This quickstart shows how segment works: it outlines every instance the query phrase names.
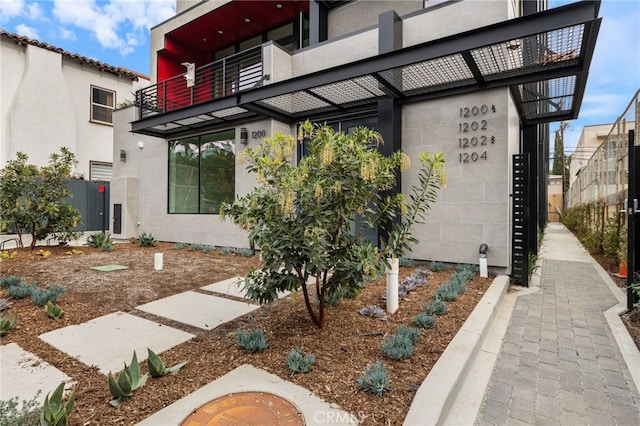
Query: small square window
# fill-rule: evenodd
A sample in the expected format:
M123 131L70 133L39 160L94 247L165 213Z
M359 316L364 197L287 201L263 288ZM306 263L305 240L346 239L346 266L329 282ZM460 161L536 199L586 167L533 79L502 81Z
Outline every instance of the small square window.
M112 114L115 104L116 93L110 90L97 87L91 85L91 114L90 121L107 124L112 124Z

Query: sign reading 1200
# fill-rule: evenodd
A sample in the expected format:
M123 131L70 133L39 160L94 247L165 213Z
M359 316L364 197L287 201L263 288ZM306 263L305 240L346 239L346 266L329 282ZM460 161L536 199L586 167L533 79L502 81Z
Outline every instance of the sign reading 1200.
M490 134L488 115L496 112L495 104L490 106L484 104L467 107L463 107L459 109L460 118L465 120L458 123L458 132L460 136L458 139L459 149L463 150L459 154L459 163L465 163L475 162L481 160L487 160L488 156L487 151L487 147L495 143L495 136Z

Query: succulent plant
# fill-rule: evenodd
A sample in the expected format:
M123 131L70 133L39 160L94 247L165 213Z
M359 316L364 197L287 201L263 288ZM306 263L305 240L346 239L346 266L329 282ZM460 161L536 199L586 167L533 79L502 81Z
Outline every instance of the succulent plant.
M156 378L161 377L168 374L174 374L178 372L183 366L187 364L186 361L175 365L171 367L167 368L162 360L158 355L148 348L148 352L147 365L149 373L152 377Z
M17 285L14 285L7 288L8 293L11 298L16 299L20 299L30 297L32 293L36 287L36 283L30 284L26 282L21 282Z
M261 329L256 329L251 331L247 332L240 330L237 331L237 344L242 347L249 352L254 353L260 352L268 347L268 345L264 331Z
M118 375L117 380L110 371L108 374L108 382L110 393L115 399L109 402L112 406L117 407L125 397L130 397L135 390L143 386L146 382L148 378L148 374L142 375L140 374L139 365L135 351L134 352L131 363L128 367L125 362L123 371Z
M99 232L89 236L87 239L87 244L92 247L99 248L108 243L112 245L111 234L107 232Z
M156 241L155 237L150 233L148 234L143 232L139 236L139 245L142 247L151 247L155 246L157 242Z
M296 347L288 353L286 360L287 366L291 369L293 373L304 373L309 372L311 367L316 361L316 356L312 353L303 354L300 347Z
M396 331L396 335L401 336L405 336L410 340L413 345L417 344L420 338L420 331L415 328L406 326L403 324L401 324Z
M417 326L421 328L428 329L435 327L437 321L437 317L435 315L431 315L425 312L423 312L413 317L413 323Z
M398 334L385 336L384 342L380 346L380 348L387 357L394 360L398 360L410 358L413 354L413 350L414 346L410 337L406 335Z
M44 401L44 405L41 413L40 422L41 426L66 426L68 423L68 419L73 407L75 399L75 389L72 390L68 400L65 403L62 399L64 391L64 383L61 383L54 391L50 398L48 393Z
M52 318L56 320L61 318L64 316L65 312L59 306L55 304L50 301L48 301L44 308L48 315Z
M181 250L185 248L184 244L180 243L176 243L173 245L173 249L176 250Z
M6 335L17 323L18 317L16 313L12 318L7 312L5 312L0 315L0 336Z
M11 275L5 275L1 277L0 282L0 286L3 288L9 288L9 287L18 285L20 282L20 278L19 276Z
M442 300L437 299L426 303L423 305L424 311L427 315L443 315L447 313L448 309L446 305Z
M430 265L430 269L434 272L439 272L444 270L445 269L446 269L445 265L441 262L437 261L432 261Z
M388 373L382 362L379 360L374 364L368 365L364 370L364 374L360 376L356 379L357 384L364 390L377 396L381 396L386 392L391 390L391 384Z
M48 289L38 288L34 288L31 293L31 297L33 302L38 306L44 306L50 301L55 303L62 294L66 292L66 288L64 286L52 285Z
M368 305L358 310L359 314L365 316L373 318L377 318L383 320L387 320L386 312L383 309L376 305Z

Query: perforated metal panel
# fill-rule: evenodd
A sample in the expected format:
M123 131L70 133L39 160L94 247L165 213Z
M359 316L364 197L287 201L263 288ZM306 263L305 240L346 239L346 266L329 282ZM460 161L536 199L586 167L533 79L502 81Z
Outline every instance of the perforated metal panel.
M393 69L379 73L383 78L391 83L397 89L408 94L421 93L449 87L454 87L464 84L474 82L473 75L464 60L460 54L456 54L414 64L400 68Z

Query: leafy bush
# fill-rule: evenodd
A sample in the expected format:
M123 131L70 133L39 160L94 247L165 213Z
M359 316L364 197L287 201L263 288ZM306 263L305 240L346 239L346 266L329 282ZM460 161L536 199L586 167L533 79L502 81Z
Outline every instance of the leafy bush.
M108 382L110 393L115 399L109 402L112 406L117 407L124 398L130 397L135 390L143 386L146 382L148 378L148 374L142 375L140 373L139 364L136 353L134 351L131 363L128 365L124 364L124 370L118 375L117 380L110 371L108 374Z
M30 297L32 293L36 287L36 283L30 284L26 282L21 282L20 284L8 287L7 291L10 297L14 299L20 299Z
M308 353L304 355L299 347L296 347L288 353L286 360L287 365L293 373L304 373L309 372L311 367L316 361L316 356L312 353Z
M413 317L413 323L417 326L421 328L428 329L434 328L438 319L435 315L431 315L426 312L423 312Z
M67 401L63 402L64 383L61 383L54 391L50 398L49 393L45 398L44 405L41 413L40 424L44 426L66 426L68 423L68 419L73 407L75 399L75 389L73 389Z
M249 352L254 353L260 352L267 348L268 346L265 334L262 329L257 329L247 332L240 330L237 331L237 344Z
M391 384L388 373L383 363L379 360L374 364L368 365L364 370L364 374L360 376L356 379L357 384L365 391L373 394L376 396L381 396L386 392L391 391Z
M23 400L21 404L19 401L17 396L5 401L4 400L0 401L0 425L21 426L31 426L39 424L41 413L40 403L39 398L42 391L38 391L34 397L28 401Z
M181 250L185 248L185 245L181 243L174 243L173 248L175 250Z
M112 245L111 234L109 233L99 232L89 236L87 239L87 242L91 247L100 248L107 244Z
M13 328L14 328L17 323L18 317L16 313L12 318L7 312L3 312L0 316L0 336L6 335Z
M59 306L55 304L48 300L45 306L45 310L49 316L50 317L56 320L61 318L64 316L65 312Z
M55 303L59 297L66 292L66 288L63 286L51 285L48 289L38 288L33 288L31 295L32 301L38 306L44 306L50 301Z
M457 300L458 292L455 286L449 282L441 285L436 291L436 299L444 301L453 301Z
M386 320L387 318L386 313L383 309L376 305L367 305L359 310L359 314L364 316Z
M430 265L430 269L434 272L438 272L442 271L446 269L445 265L441 262L437 261L432 261Z
M396 332L396 335L400 336L404 336L408 338L411 342L414 345L418 343L420 336L420 331L415 328L411 327L408 327L403 324L401 324L398 328Z
M428 315L444 315L449 311L446 305L441 299L437 299L428 302L424 304L423 309L424 307L424 312Z
M410 337L403 334L393 334L385 337L385 338L380 346L380 348L387 357L394 360L398 360L410 358L413 354L413 350L414 346Z
M152 377L156 378L161 377L168 374L176 374L183 366L187 364L186 361L175 365L171 367L166 367L162 359L150 349L148 347L148 352L147 365L149 373Z
M139 236L139 245L142 247L151 247L156 246L157 242L154 236L150 233L149 234L142 232Z
M5 275L0 278L0 286L3 288L7 288L9 287L18 285L20 282L20 278L19 276L11 275Z

